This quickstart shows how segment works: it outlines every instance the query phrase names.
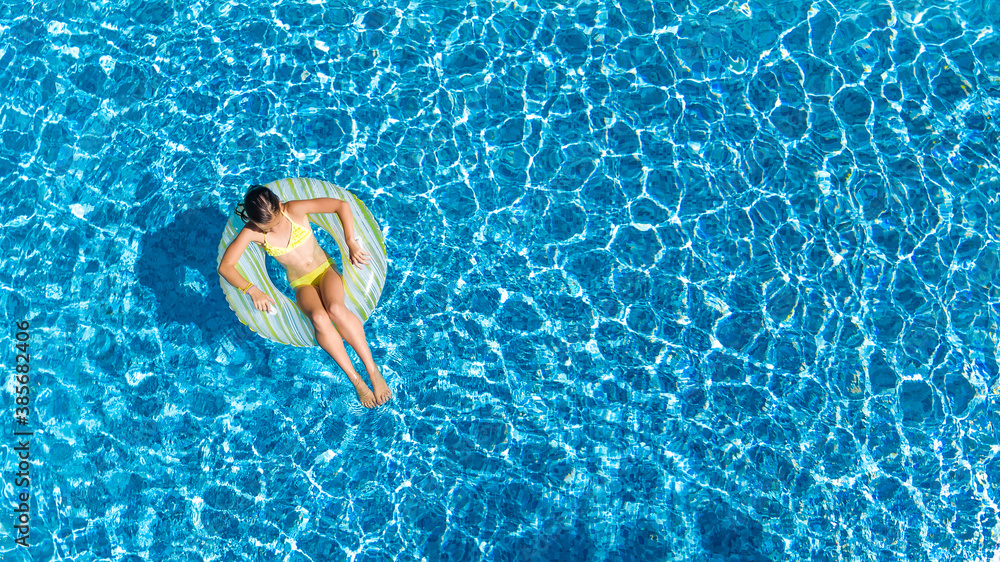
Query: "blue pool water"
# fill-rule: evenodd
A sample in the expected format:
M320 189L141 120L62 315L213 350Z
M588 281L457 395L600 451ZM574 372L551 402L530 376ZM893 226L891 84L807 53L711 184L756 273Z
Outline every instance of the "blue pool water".
M713 560L992 560L1000 532L1000 418L998 414L998 101L1000 97L1000 8L989 2L733 2L729 1L585 2L261 2L11 0L0 6L0 162L4 263L0 276L5 366L14 373L16 321L30 321L31 409L28 426L14 426L16 379L6 380L0 408L3 423L3 560L428 560ZM216 246L226 218L249 184L285 177L324 177L356 192L384 225L390 264L385 294L365 330L396 398L374 412L362 410L347 379L321 350L285 347L257 337L235 319L217 286ZM18 492L30 490L30 548L15 546ZM29 428L31 489L16 484L19 445L12 431Z

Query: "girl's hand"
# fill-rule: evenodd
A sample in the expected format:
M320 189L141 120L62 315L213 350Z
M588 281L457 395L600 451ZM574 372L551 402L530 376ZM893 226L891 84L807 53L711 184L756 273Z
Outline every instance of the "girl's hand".
M270 311L271 307L275 304L273 300L258 288L254 286L246 293L252 298L255 308L266 313Z
M359 243L355 240L348 241L349 256L352 264L358 267L368 264L370 261L370 254L362 249Z

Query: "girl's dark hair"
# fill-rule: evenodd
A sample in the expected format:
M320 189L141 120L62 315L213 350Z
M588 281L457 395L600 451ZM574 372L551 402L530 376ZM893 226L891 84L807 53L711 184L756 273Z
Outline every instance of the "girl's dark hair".
M262 185L254 185L246 195L243 204L237 206L237 212L244 221L251 221L257 224L265 224L271 221L277 214L280 210L280 199L268 188Z

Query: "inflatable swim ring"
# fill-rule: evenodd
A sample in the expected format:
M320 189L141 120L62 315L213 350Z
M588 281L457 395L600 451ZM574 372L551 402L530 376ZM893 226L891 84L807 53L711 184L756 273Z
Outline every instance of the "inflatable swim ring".
M344 278L346 307L365 322L375 307L383 290L386 274L387 260L383 235L374 218L363 202L346 190L331 183L314 179L295 178L280 180L265 184L283 201L329 197L349 201L353 215L355 234L361 238L361 245L371 256L370 262L360 268L351 266L342 226L336 214L310 214L309 220L331 234L337 242L346 271L341 272ZM236 265L237 269L247 280L251 281L277 303L277 314L268 314L257 310L250 299L220 276L220 283L230 306L242 323L261 336L280 343L297 346L317 346L312 324L295 304L273 285L267 273L264 252L258 244L250 244ZM230 216L219 244L217 262L220 263L225 250L246 223L234 211Z

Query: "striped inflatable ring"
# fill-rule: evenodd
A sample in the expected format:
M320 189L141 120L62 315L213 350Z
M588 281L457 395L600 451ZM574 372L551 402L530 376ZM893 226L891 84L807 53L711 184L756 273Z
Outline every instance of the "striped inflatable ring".
M342 272L344 278L346 306L365 322L376 306L383 290L387 268L387 262L384 238L378 224L363 202L343 188L321 180L301 178L279 180L266 185L283 201L329 197L349 201L353 215L355 234L361 238L361 245L371 256L370 263L360 268L351 266L342 226L336 214L309 214L309 220L331 234L337 242L346 271ZM264 252L258 244L250 244L236 266L240 273L274 300L278 308L277 314L268 314L255 309L251 300L220 276L220 284L230 306L242 323L261 336L280 343L297 346L317 346L313 326L297 306L272 284L267 273ZM246 223L234 212L230 216L219 244L217 262L220 263L227 248Z

